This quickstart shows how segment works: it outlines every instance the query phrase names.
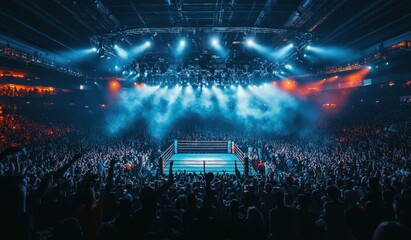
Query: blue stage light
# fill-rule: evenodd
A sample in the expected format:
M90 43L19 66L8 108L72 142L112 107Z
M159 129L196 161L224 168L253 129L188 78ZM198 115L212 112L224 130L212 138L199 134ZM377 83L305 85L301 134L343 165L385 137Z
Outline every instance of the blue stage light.
M128 53L122 48L118 45L116 45L118 44L114 45L114 48L116 52L118 55L119 56L124 59L128 57Z
M217 38L213 38L211 41L212 45L215 47L219 46L219 40Z
M247 46L251 46L250 47L254 45L255 45L255 43L252 39L248 39L246 42Z
M182 47L184 47L186 45L186 41L183 39L179 41L181 42L178 44Z
M186 41L185 39L181 39L179 42L179 43L176 49L176 54L182 54L182 53L186 46Z

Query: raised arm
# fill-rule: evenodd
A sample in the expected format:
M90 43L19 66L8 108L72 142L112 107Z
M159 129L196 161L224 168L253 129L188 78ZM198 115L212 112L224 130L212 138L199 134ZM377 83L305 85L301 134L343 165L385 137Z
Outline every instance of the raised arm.
M110 162L109 170L108 172L107 181L105 186L105 190L106 194L108 194L112 191L113 183L114 167L115 165L118 161L116 159L112 159Z
M66 164L53 173L52 172L45 175L43 177L41 181L38 189L33 198L34 202L42 198L42 197L47 190L50 184L50 181L54 180L55 181L59 179L67 170L70 166L74 164L77 160L81 158L82 154L75 154L72 159Z
M78 160L82 157L82 154L78 153L79 154L74 155L72 159L62 167L58 169L58 170L53 173L53 179L56 180L63 176L64 173Z
M211 206L212 197L211 188L211 183L214 178L214 176L212 172L208 172L210 173L207 173L205 178L206 182L205 192L203 204L203 208L204 208L208 211Z
M174 181L174 177L172 168L174 163L174 161L170 161L169 174L168 181L159 187L155 192L156 196L160 196L161 195L165 192L166 192L168 188L169 188L173 185Z

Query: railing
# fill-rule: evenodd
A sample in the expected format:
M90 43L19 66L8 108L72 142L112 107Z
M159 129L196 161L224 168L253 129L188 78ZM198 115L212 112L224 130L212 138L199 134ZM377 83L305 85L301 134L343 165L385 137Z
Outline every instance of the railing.
M235 153L234 153L240 161L243 166L245 166L244 163L244 161L247 156L236 144L235 146ZM257 175L257 173L254 168L255 167L250 167L250 163L248 168L249 170L249 175Z
M194 141L180 140L178 141L177 152L180 153L228 153L227 149L228 143L227 141Z
M159 159L162 158L163 160L163 170L168 163L171 157L174 153L174 144L171 144L173 145L169 145L171 146L169 147L160 155Z
M235 147L235 153L234 153L238 158L243 165L244 165L244 159L246 156L236 144Z

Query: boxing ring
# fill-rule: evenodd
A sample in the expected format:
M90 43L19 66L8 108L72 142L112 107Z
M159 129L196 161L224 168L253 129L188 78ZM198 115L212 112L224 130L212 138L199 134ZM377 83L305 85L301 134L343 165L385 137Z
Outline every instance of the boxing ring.
M160 158L164 169L164 173L168 173L169 169L169 162L174 160L173 172L184 171L184 170L188 173L203 173L205 168L205 172L222 173L224 171L230 174L235 174L235 164L241 173L243 173L244 169L243 163L245 155L232 140L222 141L199 141L179 140L175 140L173 144L163 152Z

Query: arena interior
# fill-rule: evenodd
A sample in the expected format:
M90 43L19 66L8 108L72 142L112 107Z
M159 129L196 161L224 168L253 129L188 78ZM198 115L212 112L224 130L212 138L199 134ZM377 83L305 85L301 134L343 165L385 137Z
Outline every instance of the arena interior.
M155 240L311 240L410 240L411 234L411 2L406 0L32 0L2 0L0 7L0 240L115 240L132 239Z

